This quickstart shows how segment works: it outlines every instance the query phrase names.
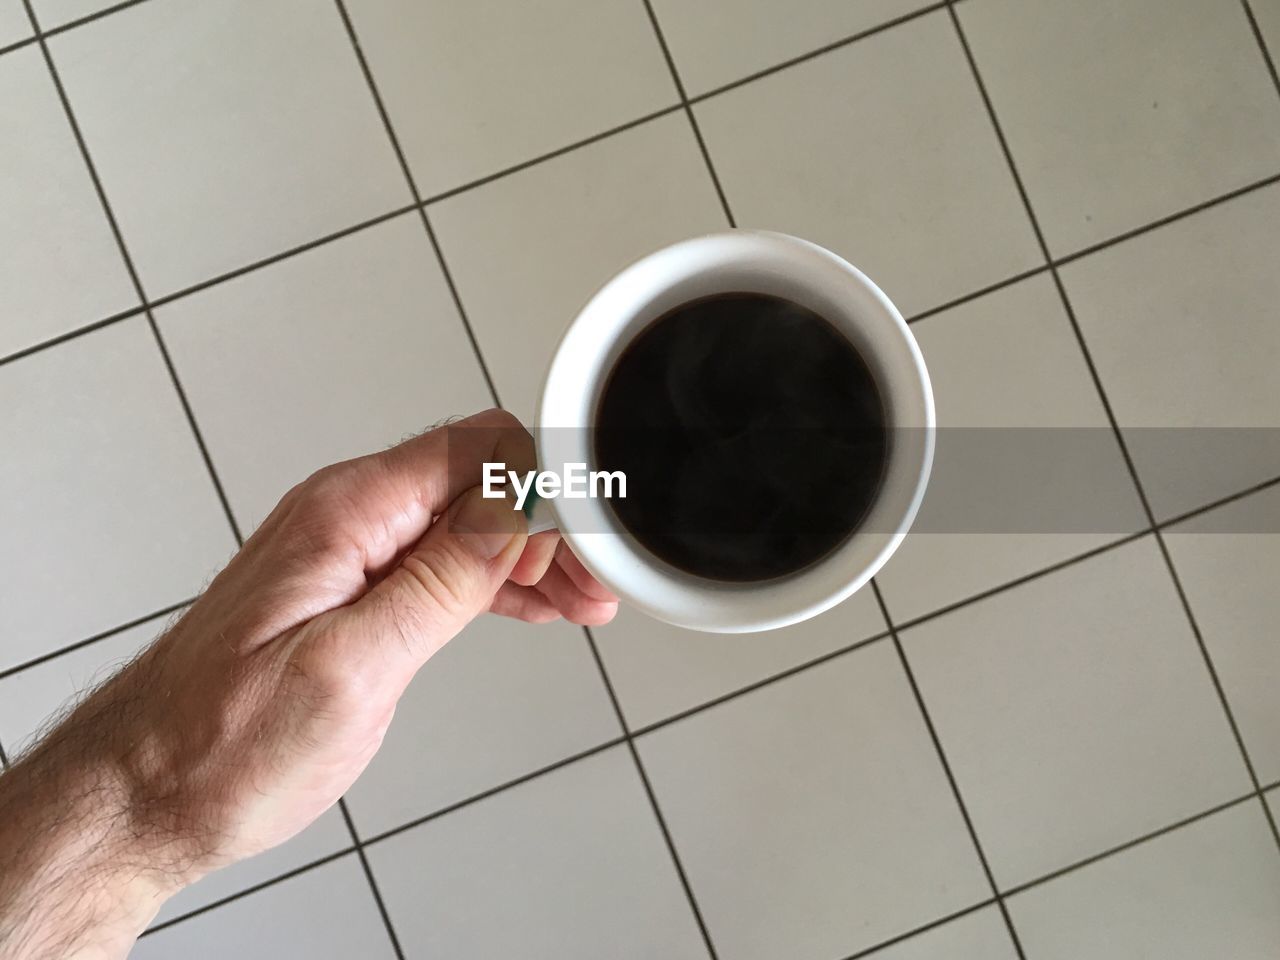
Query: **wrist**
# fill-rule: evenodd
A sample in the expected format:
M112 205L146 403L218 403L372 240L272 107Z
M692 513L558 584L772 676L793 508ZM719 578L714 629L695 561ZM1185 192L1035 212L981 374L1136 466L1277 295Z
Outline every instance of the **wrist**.
M185 882L180 872L174 872L167 852L138 820L129 780L109 744L97 740L96 731L73 715L73 719L0 778L0 960L11 957L104 960L123 956L163 904Z

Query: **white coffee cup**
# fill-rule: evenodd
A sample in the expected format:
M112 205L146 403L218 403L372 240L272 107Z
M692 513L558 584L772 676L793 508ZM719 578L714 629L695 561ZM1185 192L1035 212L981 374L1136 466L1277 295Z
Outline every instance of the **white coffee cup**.
M672 566L647 550L617 519L606 499L560 499L538 502L530 529L556 527L588 570L623 601L660 620L689 629L726 633L763 631L793 624L825 611L861 588L894 553L915 516L928 480L934 448L935 417L929 377L919 347L896 307L870 279L842 258L810 242L775 232L737 230L691 238L650 254L617 274L588 301L561 338L547 373L537 410L535 436L540 466L594 462L591 429L605 382L618 358L644 327L683 303L718 293L761 293L785 298L817 312L848 338L869 366L884 402L890 443L881 489L861 525L826 557L799 571L767 582L735 583L702 578Z

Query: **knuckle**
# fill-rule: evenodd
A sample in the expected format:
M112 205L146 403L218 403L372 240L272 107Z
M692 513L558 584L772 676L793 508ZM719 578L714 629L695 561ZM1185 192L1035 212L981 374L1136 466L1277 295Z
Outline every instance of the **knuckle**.
M282 505L287 505L285 516L290 541L307 554L329 556L355 550L347 525L342 521L353 510L353 495L360 487L351 463L327 466L317 471L287 493Z
M519 443L529 438L528 432L518 418L508 411L500 408L493 408L463 420L449 428L470 431L486 438L496 448Z
M345 464L330 464L316 470L302 480L294 484L281 499L281 504L295 507L305 504L313 504L333 495L340 484Z
M522 429L523 425L517 417L509 411L504 409L495 407L478 414L475 419L483 419L485 425L503 429Z
M375 679L356 662L334 654L325 643L304 644L290 660L290 666L296 681L296 690L313 709L337 712L371 702L375 694Z
M351 486L350 475L352 468L349 463L340 463L325 466L312 473L301 485L303 495L302 499L313 505L326 506L347 496Z

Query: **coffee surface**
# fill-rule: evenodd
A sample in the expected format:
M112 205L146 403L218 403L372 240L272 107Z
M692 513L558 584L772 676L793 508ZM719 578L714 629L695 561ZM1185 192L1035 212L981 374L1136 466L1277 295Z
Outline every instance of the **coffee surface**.
M855 348L831 324L809 309L776 296L743 293L713 296L686 304L655 320L631 343L613 367L599 401L594 442L597 469L625 471L628 496L609 501L619 520L650 552L678 568L709 579L739 582L768 580L799 571L826 556L855 530L879 491L888 451L883 403L872 374Z

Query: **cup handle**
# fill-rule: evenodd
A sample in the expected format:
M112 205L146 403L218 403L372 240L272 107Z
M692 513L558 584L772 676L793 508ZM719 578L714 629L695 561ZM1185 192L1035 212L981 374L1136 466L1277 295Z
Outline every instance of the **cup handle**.
M557 529L558 524L547 501L540 497L534 490L530 489L523 511L526 515L528 534L532 535Z

